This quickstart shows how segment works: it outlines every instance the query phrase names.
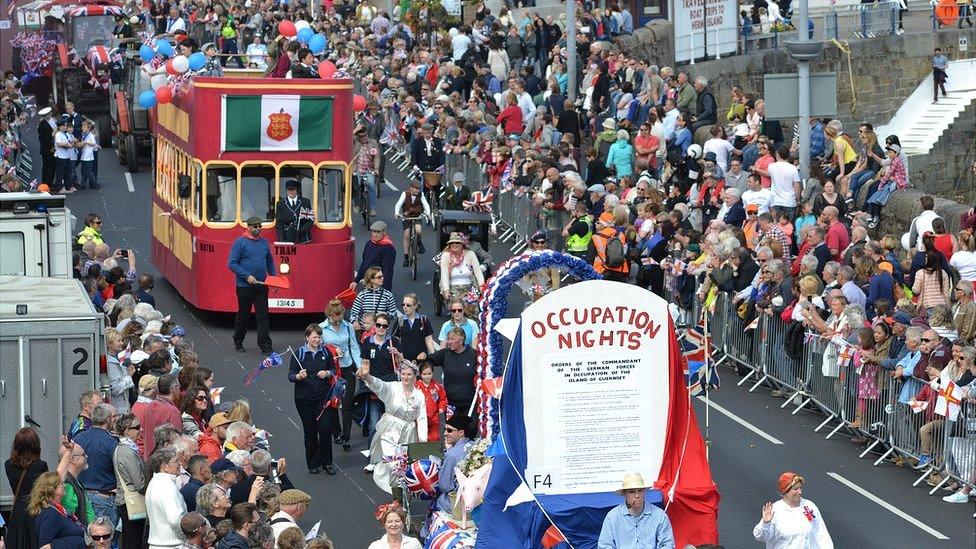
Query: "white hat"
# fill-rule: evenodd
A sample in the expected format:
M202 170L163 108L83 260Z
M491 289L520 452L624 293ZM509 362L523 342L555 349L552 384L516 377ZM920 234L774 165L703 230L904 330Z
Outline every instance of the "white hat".
M52 108L50 107L45 107L41 109L36 113L40 116L46 116L52 113Z
M609 130L616 130L616 124L615 120L611 118L607 118L602 124L602 128Z
M619 493L625 490L636 489L646 489L652 487L646 483L640 473L628 473L624 475L621 488L617 492Z

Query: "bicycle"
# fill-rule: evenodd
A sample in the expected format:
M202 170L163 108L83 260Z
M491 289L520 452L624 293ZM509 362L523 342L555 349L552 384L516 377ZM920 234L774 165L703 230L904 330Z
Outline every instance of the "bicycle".
M439 211L439 194L441 187L441 181L444 174L439 171L421 171L422 183L422 190L430 206L432 215Z
M366 174L358 173L353 174L354 186L354 191L357 197L357 204L360 210L363 220L364 225L368 228L371 223L371 212L369 204L368 189L366 183Z
M422 215L415 217L400 218L405 222L410 223L410 229L409 244L406 253L409 267L411 271L412 280L416 281L417 279L419 260L419 236L414 228L414 224L421 224L426 221L426 216Z

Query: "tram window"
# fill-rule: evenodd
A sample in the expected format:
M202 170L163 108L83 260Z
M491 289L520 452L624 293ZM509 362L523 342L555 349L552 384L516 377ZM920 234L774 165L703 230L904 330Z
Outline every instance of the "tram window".
M344 211L345 183L344 172L341 168L327 167L321 167L318 173L318 180L319 186L318 193L317 222L340 222L344 220Z
M292 166L286 165L280 167L279 176L279 197L284 197L286 192L285 185L286 181L291 180L295 180L299 182L299 192L300 196L312 200L314 183L313 175L314 175L312 167L308 166Z
M237 171L234 166L208 166L206 181L207 205L207 220L213 222L236 222L236 197Z
M192 165L191 172L193 180L194 189L192 197L192 219L197 222L201 221L202 209L203 179L202 174L202 168L197 162L193 162Z
M275 168L271 166L248 165L241 168L241 190L240 219L245 220L252 216L256 216L264 220L269 221L273 219L275 200Z

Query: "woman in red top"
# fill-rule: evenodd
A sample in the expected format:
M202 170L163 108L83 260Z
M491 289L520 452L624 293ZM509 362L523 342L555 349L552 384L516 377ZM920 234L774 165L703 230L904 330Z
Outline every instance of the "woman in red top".
M771 187L771 180L768 172L768 168L775 160L771 152L771 147L768 141L761 139L758 146L761 157L759 157L751 168L751 172L758 174L763 188L767 189Z
M932 225L934 233L934 240L933 245L935 249L942 253L945 258L946 264L950 261L954 252L959 249L958 243L955 236L947 231L945 221L942 217L938 217L932 220Z
M416 383L416 387L425 395L428 431L427 442L434 442L439 441L440 421L440 414L445 413L447 406L447 397L445 387L440 383L433 379L433 366L430 362L425 362L421 365L420 372L420 377Z
M506 95L506 107L502 110L497 118L497 123L502 124L503 130L505 135L520 134L523 132L524 128L523 114L521 109L518 105L518 101L517 97L513 92Z

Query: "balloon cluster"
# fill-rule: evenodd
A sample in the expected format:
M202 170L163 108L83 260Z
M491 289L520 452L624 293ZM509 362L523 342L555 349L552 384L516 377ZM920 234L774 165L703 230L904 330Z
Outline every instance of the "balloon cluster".
M295 38L298 42L306 46L315 55L319 55L327 47L327 40L325 36L316 32L312 29L307 21L301 20L297 22L293 22L289 20L283 20L278 25L278 30L281 35L291 38Z

